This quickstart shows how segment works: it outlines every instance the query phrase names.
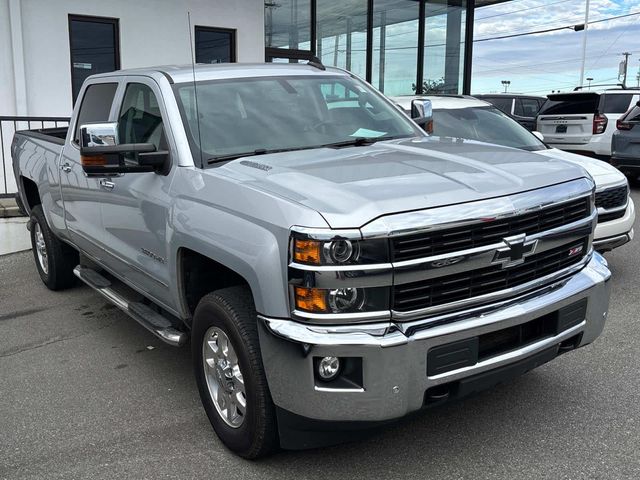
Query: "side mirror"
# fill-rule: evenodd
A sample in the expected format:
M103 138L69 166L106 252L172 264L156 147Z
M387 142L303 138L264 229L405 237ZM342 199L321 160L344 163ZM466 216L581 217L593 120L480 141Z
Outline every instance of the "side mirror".
M538 139L542 142L544 142L544 136L541 132L537 131L533 131L532 134Z
M433 113L432 102L427 99L414 99L411 103L411 116L414 121L428 133L433 133Z
M168 151L157 151L155 145L149 143L119 144L118 127L118 122L109 122L80 125L80 149L81 163L85 173L93 175L109 175L125 173L154 172L162 172L168 163Z

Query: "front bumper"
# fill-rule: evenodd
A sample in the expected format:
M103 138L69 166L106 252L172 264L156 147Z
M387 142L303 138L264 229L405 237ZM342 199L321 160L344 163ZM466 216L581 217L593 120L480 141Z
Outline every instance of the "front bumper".
M591 343L602 333L608 310L610 273L603 257L594 252L592 259L582 270L570 277L497 306L489 306L457 314L457 321L439 325L430 318L429 327L421 328L420 322L411 322L410 326L388 322L368 325L332 326L305 324L290 320L260 317L259 332L263 360L273 401L278 408L301 418L331 422L383 422L402 417L425 406L425 391L502 368L554 349L557 355L559 344L576 338L578 347ZM587 299L586 319L560 333L486 359L473 365L431 376L427 376L427 353L431 348L519 325L556 311L583 299ZM321 385L314 378L314 357L335 356L362 359L362 388L331 388Z
M634 233L633 227L635 220L635 206L633 200L629 198L627 206L623 216L617 219L597 223L594 235L593 247L598 251L603 252L611 250L625 244L633 239Z

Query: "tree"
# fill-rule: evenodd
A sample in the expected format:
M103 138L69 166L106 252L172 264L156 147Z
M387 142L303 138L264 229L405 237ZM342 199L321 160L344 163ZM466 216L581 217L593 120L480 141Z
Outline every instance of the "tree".
M422 94L441 94L446 93L445 88L445 82L443 76L439 79L435 80L428 79L423 81L422 88ZM412 89L415 93L417 90L417 86L414 82L412 85Z

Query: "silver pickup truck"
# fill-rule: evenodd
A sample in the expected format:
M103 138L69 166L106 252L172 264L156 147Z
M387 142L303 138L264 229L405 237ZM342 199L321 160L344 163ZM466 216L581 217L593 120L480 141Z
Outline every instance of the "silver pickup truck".
M591 248L596 218L593 181L579 166L519 150L460 139L429 136L382 95L348 72L312 63L308 65L237 65L166 67L114 72L91 77L84 83L69 128L18 132L11 147L21 203L29 213L35 265L45 285L54 291L72 286L76 276L164 341L180 347L190 339L196 380L204 408L217 434L230 449L249 459L264 455L276 448L305 448L358 437L370 428L500 383L595 340L602 332L608 311L610 276L605 260Z

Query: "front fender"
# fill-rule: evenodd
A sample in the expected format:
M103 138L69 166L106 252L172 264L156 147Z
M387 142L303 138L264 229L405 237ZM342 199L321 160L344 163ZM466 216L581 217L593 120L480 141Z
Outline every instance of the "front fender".
M287 282L287 268L289 228L293 225L302 223L326 228L327 224L317 212L286 200L215 176L201 173L194 169L181 168L171 190L188 193L177 196L171 211L168 235L172 258L177 259L179 248L188 248L223 265L243 277L250 286L257 311L262 314L283 318L289 317L289 306ZM179 278L179 263L175 261L171 264L173 278ZM183 305L180 290L175 282L176 305ZM193 190L193 185L200 187Z

